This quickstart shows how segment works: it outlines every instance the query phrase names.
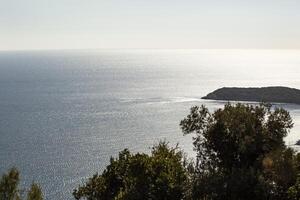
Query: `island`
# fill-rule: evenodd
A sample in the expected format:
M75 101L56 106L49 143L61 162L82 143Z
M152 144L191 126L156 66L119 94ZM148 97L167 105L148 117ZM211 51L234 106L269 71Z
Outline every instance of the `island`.
M216 90L201 98L204 99L218 100L231 101L252 101L257 102L280 103L285 103L300 104L300 90L293 88L278 86L274 87L266 87L256 88L252 87L250 88L228 87L224 87Z

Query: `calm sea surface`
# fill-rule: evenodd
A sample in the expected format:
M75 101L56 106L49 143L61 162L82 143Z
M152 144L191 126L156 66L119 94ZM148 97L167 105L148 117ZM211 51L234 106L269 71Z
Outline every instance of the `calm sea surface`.
M149 152L151 146L161 140L167 139L172 146L178 143L189 155L193 155L191 141L191 136L183 136L179 128L179 122L188 114L190 106L204 104L211 110L221 107L225 102L200 100L200 98L209 92L223 86L286 86L300 88L300 50L295 50L108 50L54 51L0 52L0 174L15 165L21 172L23 186L28 185L34 180L41 185L47 199L72 199L72 190L96 172L101 172L109 161L110 156L115 156L121 149L128 148L134 152L140 151ZM289 145L300 138L300 106L289 104L279 104L289 110L294 120L295 126L286 140Z

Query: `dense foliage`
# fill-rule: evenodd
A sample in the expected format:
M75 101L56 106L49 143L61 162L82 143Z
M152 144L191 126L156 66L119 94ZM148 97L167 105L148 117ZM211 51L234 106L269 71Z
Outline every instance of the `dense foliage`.
M214 113L210 113L206 107L192 107L190 113L180 124L184 134L195 133L194 142L194 146L197 153L197 161L195 167L195 172L192 176L192 195L193 199L226 199L230 200L265 199L290 199L298 195L299 180L296 179L300 171L300 156L291 149L286 147L283 139L288 133L293 126L291 117L287 111L281 108L275 108L273 111L269 105L263 105L256 106L240 104L233 105L228 104L222 109L218 109Z
M187 173L184 166L182 152L174 148L169 148L165 142L163 142L153 148L150 156L146 154L132 154L126 149L119 153L119 157L116 159L111 158L110 163L101 175L96 174L84 185L75 190L73 194L76 199L84 198L92 200L93 199L127 199L131 200L152 199L168 199L179 200L185 198L187 182L188 182Z
M0 180L0 200L21 200L21 194L19 194L23 191L19 189L20 176L18 170L14 168L11 168L8 173L3 175ZM43 200L43 197L41 189L37 184L33 183L30 188L27 194L27 200Z

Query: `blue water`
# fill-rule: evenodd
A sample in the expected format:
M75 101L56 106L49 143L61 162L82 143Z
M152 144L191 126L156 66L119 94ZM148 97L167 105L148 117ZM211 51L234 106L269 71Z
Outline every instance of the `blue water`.
M72 199L72 190L96 172L101 172L109 161L109 157L115 155L124 148L128 148L134 152L140 151L149 152L151 146L161 140L167 139L172 146L178 143L189 155L193 156L191 141L191 136L183 136L179 127L179 122L187 114L190 106L204 104L211 110L221 107L225 102L200 100L200 98L215 89L225 86L260 86L281 85L300 88L300 50L294 50L107 50L37 51L0 52L0 173L4 172L13 166L18 167L21 172L23 186L28 185L34 180L42 186L46 199ZM289 110L294 118L295 127L285 141L290 144L300 138L300 105L280 104Z

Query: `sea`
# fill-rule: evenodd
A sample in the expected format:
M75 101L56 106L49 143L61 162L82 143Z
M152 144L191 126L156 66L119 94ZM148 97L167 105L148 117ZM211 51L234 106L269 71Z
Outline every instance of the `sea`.
M116 157L119 151L127 148L134 153L139 152L149 153L152 146L161 141L168 141L170 146L179 146L191 157L195 156L192 144L192 134L184 136L178 124L189 112L190 107L196 105L204 105L211 111L222 107L226 102L200 99L206 94L220 87L245 87L286 86L300 89L300 50L234 50L162 49L103 49L99 50L45 50L23 51L0 51L0 175L6 172L12 167L17 167L21 174L21 187L26 188L34 181L41 185L46 200L73 199L72 191L94 174L101 173L109 162L111 156ZM300 137L300 105L290 104L274 104L274 106L282 107L288 110L293 118L294 127L285 139L287 145L293 145Z

